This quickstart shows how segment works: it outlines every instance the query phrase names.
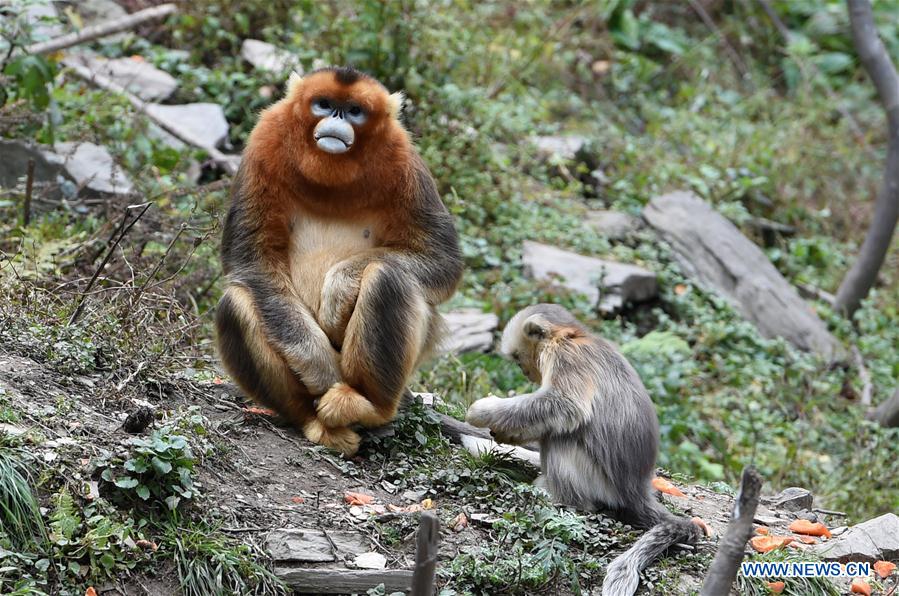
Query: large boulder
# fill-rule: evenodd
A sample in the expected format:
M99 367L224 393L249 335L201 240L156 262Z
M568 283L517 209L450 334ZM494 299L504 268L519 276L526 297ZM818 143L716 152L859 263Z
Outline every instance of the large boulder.
M844 355L841 347L809 304L802 300L794 287L778 272L759 247L741 233L737 227L694 194L687 192L675 192L654 198L644 209L643 217L672 247L678 260L687 272L701 284L730 300L745 317L756 324L765 337L783 337L798 348L816 352L829 359L835 359Z
M483 352L489 350L493 344L493 333L499 325L498 317L491 313L484 313L476 309L464 309L445 313L443 317L448 329L440 349L446 353L460 353L476 351Z
M813 547L814 552L826 561L839 561L844 563L850 561L873 562L879 560L899 560L899 516L893 513L888 513L878 517L853 526L839 536Z
M291 70L302 74L302 69L298 59L290 52L274 45L260 40L250 39L245 39L241 47L241 57L258 71L274 74L283 74Z
M534 278L553 281L571 290L584 294L603 312L613 312L628 302L637 302L651 299L657 295L658 288L655 274L638 266L620 263L582 255L555 247L531 241L524 241L522 256L526 271Z
M147 105L147 112L154 117L164 122L167 126L183 132L198 146L205 147L216 147L223 143L227 137L229 128L221 106L213 103L194 103L178 105L165 105L153 103Z
M640 229L642 223L640 219L629 214L617 211L601 210L592 210L587 212L587 224L602 236L612 240L619 240L625 238Z
M70 199L69 193L62 192L61 189L70 188L72 197L77 189L88 196L129 194L133 187L130 179L104 147L88 142L60 142L51 147L38 145L16 140L0 140L0 187L14 188L18 180L26 174L28 159L35 160L35 181L39 187L47 187L42 197L51 200L59 200L64 193Z
M92 72L109 79L146 101L163 101L172 95L178 86L178 81L168 73L159 69L142 59L130 58L106 59L98 56L79 55L72 58L85 66Z

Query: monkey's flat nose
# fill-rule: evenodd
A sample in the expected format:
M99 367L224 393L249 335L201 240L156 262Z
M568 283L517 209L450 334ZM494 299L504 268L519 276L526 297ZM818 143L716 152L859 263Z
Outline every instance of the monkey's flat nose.
M326 152L334 154L339 154L348 151L354 141L354 129L348 122L341 118L332 116L321 121L316 127L314 131L314 137L319 148Z

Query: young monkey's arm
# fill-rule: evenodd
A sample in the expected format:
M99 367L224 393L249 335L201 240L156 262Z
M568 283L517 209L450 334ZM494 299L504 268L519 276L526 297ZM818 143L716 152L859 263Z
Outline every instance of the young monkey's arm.
M520 443L535 441L548 434L571 432L585 421L586 413L577 403L552 388L542 388L533 393L507 398L491 396L476 401L467 412L466 421L474 426L490 428L499 442Z

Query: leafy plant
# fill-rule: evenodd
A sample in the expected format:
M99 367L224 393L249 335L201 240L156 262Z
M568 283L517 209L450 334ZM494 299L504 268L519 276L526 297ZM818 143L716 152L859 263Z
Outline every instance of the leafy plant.
M46 529L40 513L39 506L30 485L25 461L22 452L5 447L0 447L0 546L26 551L40 549L46 539Z

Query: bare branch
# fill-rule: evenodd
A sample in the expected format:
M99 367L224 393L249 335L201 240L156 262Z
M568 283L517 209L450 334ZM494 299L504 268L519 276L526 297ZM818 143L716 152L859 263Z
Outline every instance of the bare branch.
M852 315L873 286L890 246L899 215L899 77L886 49L877 32L870 2L866 0L847 0L853 39L863 66L874 84L887 117L888 149L882 184L876 202L873 217L857 259L845 276L837 292L835 306L837 310L848 316Z
M746 544L751 536L753 521L759 500L763 479L751 465L743 469L740 489L735 502L732 517L719 544L718 549L707 574L701 590L701 596L718 596L730 593L740 565L743 559Z
M107 21L82 29L81 31L30 45L25 48L27 54L43 54L50 53L133 28L143 23L165 17L176 12L176 4L168 3L145 9L120 18Z
M870 376L865 366L862 354L856 346L852 346L852 353L859 377L863 385L860 403L864 406L870 406L872 402L873 387Z

